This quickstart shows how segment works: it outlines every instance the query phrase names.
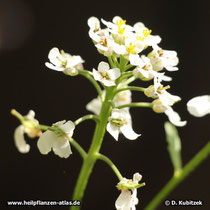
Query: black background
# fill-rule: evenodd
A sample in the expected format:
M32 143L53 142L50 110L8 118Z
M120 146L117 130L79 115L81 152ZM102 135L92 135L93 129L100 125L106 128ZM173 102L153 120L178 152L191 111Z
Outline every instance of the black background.
M188 125L179 129L182 142L183 165L187 163L208 141L210 136L209 127L209 115L202 118L195 118L189 115L186 109L186 104L189 99L198 95L209 94L210 69L209 64L210 33L209 24L210 19L209 6L206 1L171 1L167 0L151 1L142 0L136 1L74 1L68 0L55 1L49 0L41 1L1 0L0 5L0 60L2 85L1 92L1 183L1 210L7 200L70 200L74 186L82 161L77 152L73 148L73 155L68 159L62 159L52 153L46 156L40 154L36 145L36 140L27 139L31 147L30 153L24 155L19 153L16 149L13 142L13 132L20 122L10 115L10 110L14 108L24 115L31 109L35 110L36 116L40 123L49 125L60 120L67 119L74 120L88 113L85 109L85 105L97 95L91 84L82 77L68 77L61 73L47 69L44 64L47 60L48 51L53 47L57 47L75 55L81 55L85 62L85 69L92 70L101 60L106 61L106 58L98 54L88 35L87 20L91 15L111 21L114 16L119 15L131 25L139 21L144 22L146 26L152 29L152 33L160 35L162 39L160 46L164 49L177 50L180 61L178 72L168 73L173 79L170 92L182 97L182 101L173 107L179 112L183 120L188 120ZM167 152L163 124L168 118L164 115L155 114L150 109L131 109L134 130L142 135L137 141L130 141L121 136L117 143L109 134L106 134L101 151L112 159L125 177L132 178L133 173L140 172L147 186L138 190L139 204L136 209L143 209L152 198L169 179L174 172ZM102 162L98 161L91 176L82 205L84 210L97 209L104 210L115 209L114 203L120 193L115 187L118 181L109 167ZM204 205L200 209L210 209L209 170L209 160L207 160L169 195L167 199L186 199L203 200ZM74 137L87 151L94 129L94 122L86 122L75 130ZM134 101L146 99L141 93L136 93L132 96ZM187 207L166 207L162 204L158 209L184 209ZM55 206L50 209L68 209L67 205L62 207ZM135 83L146 86L150 83ZM189 209L196 209L200 207L189 207Z

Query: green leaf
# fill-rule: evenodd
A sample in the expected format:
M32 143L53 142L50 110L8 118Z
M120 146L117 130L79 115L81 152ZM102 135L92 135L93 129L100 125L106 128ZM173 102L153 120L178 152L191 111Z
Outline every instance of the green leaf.
M181 148L181 140L179 136L178 132L175 126L168 122L165 122L164 126L166 135L166 139L168 143L168 150L174 169L174 176L179 176L182 170L182 165Z

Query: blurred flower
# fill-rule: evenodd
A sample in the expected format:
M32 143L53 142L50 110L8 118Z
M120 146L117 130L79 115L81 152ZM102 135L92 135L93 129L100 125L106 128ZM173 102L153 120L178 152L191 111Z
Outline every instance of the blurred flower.
M202 95L204 96L199 96L195 97L188 101L187 106L187 108L190 114L196 117L202 117L208 114L210 114L210 95Z
M39 122L34 118L35 116L35 112L32 110L30 110L26 116L22 117L21 125L18 126L15 130L14 134L14 138L15 146L17 147L18 151L22 153L26 153L29 152L30 148L30 145L26 143L25 139L24 138L24 134L27 134L29 138L33 138L38 137L42 134L41 130L38 128ZM14 110L12 110L13 114L14 112L18 113Z
M52 149L53 150L55 154L62 158L68 158L70 154L72 154L71 148L70 147L69 138L71 138L73 134L75 127L74 123L71 121L67 121L67 123L64 119L64 121L60 121L52 125L52 127L41 135L37 143L38 148L41 153L41 154L45 155L49 153Z
M137 187L138 183L142 178L142 177L139 173L135 173L133 176L133 180L131 180L124 178L118 183L117 187L120 191L121 189L121 193L117 199L115 203L115 206L117 210L134 210L137 208L135 207L138 203L137 192L136 185Z

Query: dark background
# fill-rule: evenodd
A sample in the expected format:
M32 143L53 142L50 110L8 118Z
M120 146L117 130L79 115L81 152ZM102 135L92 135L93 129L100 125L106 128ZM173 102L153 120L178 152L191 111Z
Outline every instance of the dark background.
M38 150L34 139L27 139L32 148L28 154L20 154L16 149L13 142L13 131L20 123L9 113L13 107L21 113L26 114L30 108L36 111L36 117L40 123L49 125L60 120L67 119L74 120L88 113L85 109L85 105L96 96L96 92L90 83L80 76L76 77L68 77L61 73L47 69L44 64L47 60L48 51L53 47L57 47L75 55L81 55L85 62L85 69L92 70L101 60L106 61L106 58L98 54L88 35L87 20L91 15L111 21L115 15L119 15L131 25L139 21L141 21L155 33L163 37L160 45L163 49L176 50L180 60L178 72L168 73L173 79L170 92L182 97L182 101L173 107L179 112L183 120L188 120L188 125L179 129L182 142L183 165L187 163L208 141L210 136L209 125L209 115L202 118L195 118L189 115L186 109L186 104L189 99L198 95L209 94L210 69L209 64L210 33L209 24L210 19L209 6L205 1L171 1L167 0L151 1L98 1L94 2L86 1L71 1L63 0L59 1L45 0L28 1L14 0L0 0L0 60L2 85L1 92L1 166L1 210L7 200L70 200L74 186L82 161L78 153L72 146L73 154L69 159L62 159L52 153L46 156L41 155ZM140 172L147 186L138 190L139 204L136 209L143 209L146 205L171 177L174 172L167 152L163 124L168 118L164 115L155 114L150 109L131 109L134 130L142 135L137 141L130 141L121 136L117 143L109 134L106 134L101 151L112 159L125 177L132 178L133 173ZM84 210L96 209L105 210L115 209L114 203L120 193L115 187L118 181L110 168L102 162L98 161L91 176L82 205ZM209 170L209 160L207 160L169 195L167 199L187 199L202 200L204 204L202 207L189 207L189 209L210 209ZM87 151L94 129L94 122L86 122L75 130L74 137ZM139 93L134 93L134 101L146 99ZM162 204L158 209L173 209ZM67 206L59 207L49 208L67 210ZM137 83L146 87L149 83ZM176 207L175 209L186 209L184 207Z

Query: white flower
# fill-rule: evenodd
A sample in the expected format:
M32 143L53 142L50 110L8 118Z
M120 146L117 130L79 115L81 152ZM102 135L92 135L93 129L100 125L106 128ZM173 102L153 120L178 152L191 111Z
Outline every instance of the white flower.
M159 99L154 100L153 103L153 110L157 113L165 113L168 117L170 122L176 126L180 127L185 126L187 122L185 121L181 121L181 119L177 112L174 111L171 107L177 100L179 98L178 96L174 96L168 93L167 92L166 97L159 97Z
M90 17L88 20L88 24L90 28L89 33L90 38L92 39L95 45L99 52L100 53L106 56L111 56L113 52L113 51L111 47L113 40L110 36L109 33L108 29L101 29L100 27L100 23L98 19L99 18L94 17Z
M85 61L79 56L71 56L70 54L66 53L63 51L60 52L59 49L54 47L54 48L51 49L48 55L48 59L49 59L51 63L47 62L45 64L47 67L53 70L60 71L64 71L64 73L74 76L78 74L78 69L82 69L83 68L82 63Z
M113 109L112 112L111 116L109 117L109 121L106 128L109 133L117 140L118 140L119 135L120 131L124 136L130 140L134 140L140 136L140 135L135 133L132 128L131 121L131 117L129 111L124 109Z
M143 46L144 44L144 48L148 46L154 46L158 44L159 42L160 44L161 38L158 36L151 35L151 32L153 32L146 27L145 26L142 22L139 22L134 25L134 29L136 33L136 39L137 41L142 43Z
M148 54L149 60L150 58L151 63L153 66L153 70L157 71L161 71L164 67L165 68L169 71L175 71L179 69L176 66L178 63L179 62L176 51L163 50L157 46L155 46L153 51L152 52Z
M124 178L118 183L117 187L120 191L121 189L121 193L117 199L115 203L115 206L117 210L134 210L137 208L135 207L138 203L137 192L137 189L135 188L131 190L126 189L125 185L128 184L138 184L138 183L142 178L142 177L139 173L135 173L133 176L133 180L131 180Z
M130 37L125 39L125 41L123 45L117 44L118 43L113 43L112 48L118 55L123 55L126 59L130 61L132 65L133 65L132 61L135 59L138 54L139 53L143 50L144 46L140 42L136 42L136 40L132 38L132 36Z
M110 32L111 32L112 36L116 43L120 44L124 44L125 38L131 36L132 32L133 30L134 32L134 28L129 25L127 25L125 20L118 16L116 16L113 18L113 22L108 22L102 19L102 23L108 27Z
M70 154L72 154L71 148L70 147L69 138L71 138L73 134L75 127L74 123L71 121L67 121L67 123L64 119L64 121L60 121L54 124L53 123L52 129L54 126L55 130L48 130L41 135L37 143L38 148L41 153L45 155L49 153L52 149L53 150L55 154L62 158L68 158ZM56 130L57 127L60 130Z
M15 130L14 135L14 139L15 145L19 152L24 153L28 153L30 149L30 145L26 143L25 139L24 138L24 134L26 134L29 136L27 137L34 138L39 136L42 134L41 130L36 126L40 123L35 119L34 120L35 114L36 113L32 110L31 109L25 117L24 115L24 119L23 124L18 126Z
M188 101L187 106L187 108L190 114L196 117L202 117L208 114L210 114L210 95L202 95L204 96L199 96L195 97Z
M120 77L121 73L120 74L120 70L119 68L115 68L111 69L109 68L109 64L105 62L100 62L98 66L98 71L94 69L93 68L93 73L94 79L99 81L105 85L106 86L115 86L115 80Z

